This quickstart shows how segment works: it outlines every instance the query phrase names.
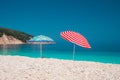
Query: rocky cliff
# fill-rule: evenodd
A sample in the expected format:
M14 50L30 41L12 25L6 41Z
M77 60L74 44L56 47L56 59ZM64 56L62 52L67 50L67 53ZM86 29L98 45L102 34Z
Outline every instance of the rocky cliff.
M22 44L27 43L25 42L34 36L27 34L23 32L18 31L6 28L0 27L0 44Z
M0 37L0 44L24 44L24 42L22 42L22 41L17 39L12 36L8 36L4 34L2 35L4 36Z

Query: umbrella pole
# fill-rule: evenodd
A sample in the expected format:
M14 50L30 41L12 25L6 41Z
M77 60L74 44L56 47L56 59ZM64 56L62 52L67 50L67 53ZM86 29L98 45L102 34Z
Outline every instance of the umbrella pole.
M75 49L75 43L73 46L73 61L74 61Z
M42 44L40 44L40 56L42 59Z

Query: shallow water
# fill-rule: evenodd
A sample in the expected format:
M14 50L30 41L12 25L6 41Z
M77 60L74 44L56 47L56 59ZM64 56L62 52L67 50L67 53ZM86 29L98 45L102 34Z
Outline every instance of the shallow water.
M81 61L93 61L98 62L109 63L120 64L120 52L109 52L109 51L107 52L103 51L105 52L101 51L103 52L95 51L77 51L76 49L74 60ZM25 56L33 58L40 58L41 56L40 57L40 52L39 45L16 45L12 46L14 45L8 45L10 46L5 47L7 46L1 46L0 49L0 55L5 55L20 56ZM43 48L42 57L51 58L63 59L68 60L72 60L73 58L72 50L65 50L55 49L51 49L48 47L44 47L43 45Z

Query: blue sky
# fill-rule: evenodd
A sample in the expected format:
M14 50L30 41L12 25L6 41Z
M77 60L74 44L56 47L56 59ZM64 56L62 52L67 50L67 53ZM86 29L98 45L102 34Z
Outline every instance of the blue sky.
M76 31L80 33L86 37L93 48L98 48L110 50L112 49L118 51L120 50L120 4L119 6L120 2L119 0L0 0L0 26L3 27L10 28L12 29L21 31L34 35L34 36L42 34L48 36L52 37L58 44L63 43L69 43L59 37L61 36L59 35L61 31L70 30Z

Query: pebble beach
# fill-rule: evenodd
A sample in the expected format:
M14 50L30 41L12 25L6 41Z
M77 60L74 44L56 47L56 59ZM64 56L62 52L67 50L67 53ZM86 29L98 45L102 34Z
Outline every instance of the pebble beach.
M120 65L118 64L103 63L95 62L80 61L64 60L48 58L33 58L18 56L0 56L0 80L120 80Z

